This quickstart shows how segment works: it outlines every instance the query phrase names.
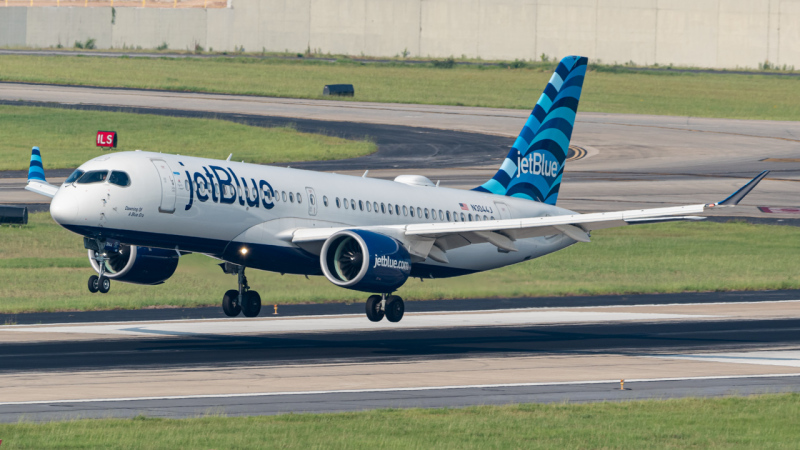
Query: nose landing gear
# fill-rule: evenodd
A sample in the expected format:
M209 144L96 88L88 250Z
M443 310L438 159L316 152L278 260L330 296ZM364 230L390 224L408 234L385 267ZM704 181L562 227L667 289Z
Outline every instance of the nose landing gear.
M374 295L369 297L366 303L366 314L369 320L373 322L378 322L382 320L384 316L391 322L399 322L402 318L404 314L404 303L401 297L393 295L381 294L383 295Z
M235 317L241 312L246 317L256 317L260 313L261 307L261 299L259 294L255 291L250 289L245 276L245 267L234 265L227 263L220 264L225 272L238 275L238 290L228 290L223 297L222 306L224 313L230 317Z
M88 289L91 293L99 292L104 294L110 290L110 279L105 276L106 268L106 261L108 260L108 256L105 250L106 241L96 240L85 238L84 241L85 247L95 251L94 256L98 266L100 268L99 275L93 275L89 277L87 285Z

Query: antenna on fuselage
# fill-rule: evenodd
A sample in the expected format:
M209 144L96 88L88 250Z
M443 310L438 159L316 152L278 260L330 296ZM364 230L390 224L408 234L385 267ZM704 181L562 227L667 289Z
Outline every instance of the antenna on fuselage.
M366 170L362 176L362 178L366 178L369 172L369 170Z
M226 161L230 161L232 156L232 152L226 159Z

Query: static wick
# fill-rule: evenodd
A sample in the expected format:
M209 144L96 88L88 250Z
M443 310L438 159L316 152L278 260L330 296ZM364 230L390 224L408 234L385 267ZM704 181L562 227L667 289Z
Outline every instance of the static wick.
M278 315L278 306L276 303L274 306L274 311L273 315Z

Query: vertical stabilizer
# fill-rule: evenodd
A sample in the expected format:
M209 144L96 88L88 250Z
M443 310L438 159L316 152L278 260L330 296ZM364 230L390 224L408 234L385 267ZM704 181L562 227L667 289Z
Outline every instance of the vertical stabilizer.
M34 146L32 149L28 176L28 180L34 180L44 182L46 182L40 151L38 147Z
M507 196L518 197L555 205L558 194L588 61L586 57L569 56L562 59L537 103L504 162L493 178L473 190Z

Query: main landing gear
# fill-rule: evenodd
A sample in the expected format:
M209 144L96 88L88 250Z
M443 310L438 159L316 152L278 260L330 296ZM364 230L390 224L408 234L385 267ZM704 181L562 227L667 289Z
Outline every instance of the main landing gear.
M223 297L222 306L224 313L230 317L236 317L241 311L245 317L256 317L260 313L261 307L261 299L259 294L248 286L244 266L235 266L227 264L222 269L227 273L233 273L238 275L238 290L228 290Z
M110 279L105 276L106 268L106 262L109 259L105 249L106 242L104 241L85 238L84 242L87 249L95 250L94 256L98 266L100 268L99 275L93 275L89 277L87 285L88 289L91 293L99 292L104 294L110 290Z
M404 314L404 303L401 297L393 295L381 294L383 295L374 295L369 297L366 303L366 314L369 320L373 322L378 322L382 320L384 316L391 322L399 322L402 318Z

